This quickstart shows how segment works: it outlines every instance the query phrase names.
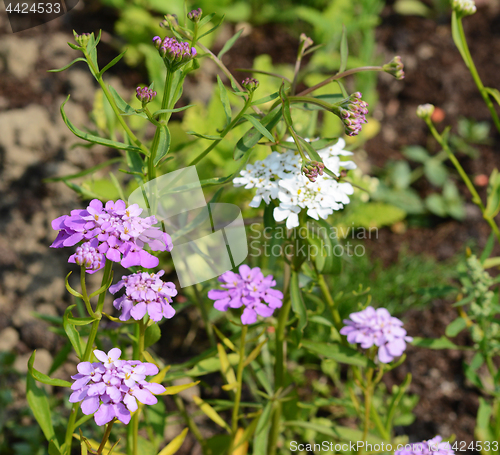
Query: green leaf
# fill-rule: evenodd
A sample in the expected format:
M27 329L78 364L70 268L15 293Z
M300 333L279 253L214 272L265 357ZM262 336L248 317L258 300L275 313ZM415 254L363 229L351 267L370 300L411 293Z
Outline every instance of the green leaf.
M447 337L454 337L463 330L467 326L466 322L462 317L458 317L458 318L451 322L446 328L446 329L445 333Z
M209 14L208 14L201 19L198 25L199 28L203 27L206 24L214 17L216 13L211 13Z
M131 171L135 173L134 175L137 182L139 186L144 183L143 176L144 175L143 171L143 167L144 163L139 154L130 151L126 151L126 157L127 165Z
M100 71L98 74L98 78L102 76L106 71L118 63L127 51L129 49L125 49L122 53L117 56L102 69Z
M484 218L492 219L499 213L500 209L500 177L495 169L492 173L490 177L490 184L488 188L488 193L486 209L484 213Z
M65 285L67 290L73 295L78 298L82 298L83 297L82 294L81 294L72 288L69 284L69 276L70 276L72 272L70 271L67 275L65 279Z
M262 125L258 119L253 116L248 114L244 114L243 117L244 118L252 124L257 130L258 131L269 140L274 143L275 139L271 133Z
M290 421L284 422L284 426L298 427L308 429L333 438L336 440L351 441L363 441L363 433L362 431L343 426L332 426L332 427L323 425L313 422L304 421ZM368 433L366 441L371 444L380 444L384 441L377 436Z
M175 395L183 391L193 387L197 385L201 381L197 381L195 382L191 382L191 383L174 386L166 387L166 388L165 392L158 394L161 395Z
M156 155L154 159L154 165L156 168L160 162L167 154L170 148L171 142L171 137L169 129L166 125L162 125L161 129L160 127L159 143Z
M202 412L214 422L218 425L225 429L230 433L231 429L224 419L217 413L214 408L197 396L195 395L192 397L194 402L198 405Z
M282 102L283 113L283 117L285 121L285 122L289 128L293 128L293 122L290 110L290 103L286 95L285 90L284 82L282 82L279 92L280 98Z
M186 437L188 430L188 428L186 428L177 436L166 446L160 451L158 455L172 455L176 453L181 447Z
M47 441L54 441L54 446L59 447L55 434L51 418L51 413L46 393L43 389L38 387L32 375L28 374L26 380L26 398L30 408L42 431Z
M82 61L87 63L87 60L83 58L79 57L81 58L77 58L70 63L61 68L57 69L48 70L47 72L58 73L56 72L61 72L67 69L77 62Z
M82 326L87 325L93 322L95 319L91 317L75 318L71 316L68 316L67 321L72 324L76 326Z
M71 383L67 381L60 379L51 378L45 374L42 373L35 369L33 365L34 365L36 350L35 350L30 357L28 364L28 371L31 376L36 380L42 383L55 386L64 387L71 387Z
M60 450L54 440L50 440L48 448L48 451L49 455L62 455Z
M428 152L424 147L418 146L408 146L403 149L403 155L410 160L422 163L426 162L431 157Z
M294 312L298 318L297 330L295 335L297 344L301 341L304 329L307 325L307 312L306 308L299 285L299 275L297 271L292 271L290 286L290 295L292 307Z
M226 42L221 50L217 56L220 60L224 54L230 50L237 40L240 37L244 30L244 28L242 28L238 31Z
M187 131L186 134L192 135L201 138L211 140L221 140L221 137L219 136L212 135L208 135L197 133L193 131Z
M349 95L347 91L344 86L340 80L336 80L337 84L338 84L343 96L345 99L349 98Z
M332 137L330 138L324 138L317 140L312 141L306 143L315 150L321 150L337 143L339 138L337 137ZM284 148L298 150L298 148L295 142L283 141L279 145Z
M494 98L498 105L500 106L500 92L498 89L494 88L485 87L484 89L490 96Z
M439 338L428 338L414 337L412 344L416 346L439 350L440 349L460 349L462 348L456 345L446 337L443 336Z
M84 140L89 142L106 146L112 148L123 150L131 151L141 153L145 153L139 148L134 146L119 142L99 137L89 133L87 133L75 127L69 120L66 115L64 111L64 107L68 100L69 100L70 96L69 95L65 101L61 106L60 110L64 122L72 133L76 136Z
M63 326L66 333L76 353L80 360L83 358L83 353L84 353L80 336L74 325L70 323L68 319L72 315L71 310L77 305L70 305L66 310L63 317Z
M146 349L150 346L156 343L161 337L161 332L160 328L157 323L153 323L151 326L147 327L145 334L144 343L144 348Z
M137 113L135 109L130 106L118 93L111 85L108 85L108 88L113 98L115 103L119 110L123 112L127 115L136 115L140 116L147 119L147 115L144 113Z
M453 11L452 14L451 28L452 32L452 36L453 40L459 51L467 67L469 67L469 65L466 50L465 52L464 44L462 40L460 31L459 22L462 20L458 18L456 11Z
M269 436L269 432L271 427L271 422L270 418L272 409L272 402L268 402L261 415L260 416L255 433L253 441L253 455L267 455L267 449Z
M445 200L441 195L437 194L432 194L425 199L425 204L429 211L436 215L437 215L443 218L447 217L447 208Z
M443 186L446 181L448 177L448 171L446 167L439 161L435 158L431 158L425 162L424 167L424 171L425 175L430 182L432 184L439 187Z
M252 128L245 133L245 134L237 143L234 150L233 155L234 160L237 161L241 159L246 154L256 145L263 136L262 134L253 127ZM278 123L282 116L282 109L280 106L279 108L270 112L262 119L261 123L268 131L273 129Z
M214 26L209 30L200 36L198 37L198 41L205 36L211 33L221 26L224 20L225 16L226 15L223 15L220 20L218 24Z
M348 49L347 34L345 25L343 23L342 28L342 32L340 48L340 64L339 73L343 73L346 69L347 65L348 53Z
M274 100L279 97L279 93L277 92L275 92L270 95L264 97L254 101L252 101L251 106L253 106L263 104L271 101Z
M375 364L369 359L359 352L351 348L337 344L318 342L304 339L302 341L302 345L305 349L328 358L330 358L338 362L357 366L374 368Z
M230 104L228 96L227 90L219 76L220 75L217 75L217 79L219 90L219 94L221 102L222 103L226 118L226 126L230 124L232 117L232 113Z
M154 112L152 115L155 117L158 115L165 113L173 113L180 112L186 110L191 107L195 106L194 104L190 104L182 107L170 109L162 109Z
M483 265L484 267L485 262L490 256L493 250L495 243L495 233L491 232L488 238L487 242L483 251L480 257L480 261Z
M418 0L398 0L393 7L396 13L402 15L415 15L424 17L428 17L431 13L431 9L427 7L424 3Z
M189 376L200 376L215 372L221 370L221 363L219 358L215 357L211 357L200 361L190 370L185 373ZM237 365L239 358L238 354L232 353L227 355L229 362L232 366Z
M49 178L42 180L45 182L53 182L65 180L70 180L78 178L95 172L98 170L117 162L121 162L123 158L116 157L118 158L113 158L83 171L73 174L59 177L55 177Z

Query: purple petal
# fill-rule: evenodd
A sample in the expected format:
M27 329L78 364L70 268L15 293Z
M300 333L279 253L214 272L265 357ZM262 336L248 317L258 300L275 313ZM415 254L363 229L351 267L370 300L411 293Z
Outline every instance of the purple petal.
M257 313L252 309L248 307L243 311L241 318L242 323L246 325L255 323L257 320Z
M101 405L98 410L94 415L94 419L97 425L101 426L106 424L110 422L115 416L115 411L113 405L109 404L101 404Z
M84 399L81 405L82 412L86 415L88 415L92 414L97 411L97 410L99 406L99 397L95 396L91 396L93 397L88 397Z

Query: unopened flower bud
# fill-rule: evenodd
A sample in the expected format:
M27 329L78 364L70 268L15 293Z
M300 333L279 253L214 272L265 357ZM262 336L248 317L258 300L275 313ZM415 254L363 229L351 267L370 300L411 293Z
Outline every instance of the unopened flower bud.
M89 40L90 40L91 34L89 33L83 33L79 35L74 31L73 30L75 40L77 44L83 48L86 48L87 45Z
M162 41L160 37L153 37L153 43L158 50L160 55L163 59L165 64L169 69L170 71L174 71L178 69L183 65L191 60L196 56L197 52L195 48L190 46L188 42L179 41L175 38L165 37Z
M476 12L476 8L474 0L452 0L452 7L458 15L462 17L474 14Z
M190 11L187 15L188 19L189 19L193 22L199 22L202 16L202 9L200 8Z
M241 84L243 88L247 91L251 93L256 90L259 85L259 81L258 80L254 78L248 77L243 80Z
M368 114L367 103L361 99L362 95L360 92L355 92L349 96L349 98L343 100L333 105L332 112L338 116L343 121L345 129L345 133L350 136L356 136L361 130L362 124L367 123L366 116Z
M430 104L424 104L418 106L416 113L418 117L425 120L426 119L430 119L433 113L435 108L434 105Z
M318 176L319 175L323 175L324 168L324 164L317 161L309 161L302 165L302 169L301 170L304 175L312 182L315 182Z
M397 56L392 59L392 61L386 64L382 67L384 71L393 76L397 79L400 80L404 79L405 75L403 70L404 66L401 60L401 56Z
M152 41L153 41L154 44L157 49L159 49L162 42L161 38L159 36L155 36Z
M103 260L103 256L97 249L92 246L90 242L87 242L76 248L74 258L77 265L83 266L87 269L93 270L97 270L101 267Z
M303 51L305 50L314 44L313 40L309 37L307 37L303 32L300 36L300 42L302 46L301 50Z
M138 100L142 102L143 107L150 102L156 97L157 93L157 92L152 90L147 87L142 88L137 86L136 91L136 96Z

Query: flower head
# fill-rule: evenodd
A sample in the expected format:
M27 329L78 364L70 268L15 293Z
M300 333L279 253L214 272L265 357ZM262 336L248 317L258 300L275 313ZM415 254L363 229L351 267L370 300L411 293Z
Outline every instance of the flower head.
M393 76L397 79L400 80L404 79L405 75L403 70L404 66L403 64L400 56L395 56L390 62L386 64L382 67L384 71Z
M476 11L475 1L473 0L452 0L452 7L458 15L462 17L474 14Z
M373 346L378 346L378 359L383 363L388 363L394 360L394 358L402 355L406 348L406 343L413 340L402 327L403 321L391 316L389 312L384 308L373 309L370 305L364 310L350 314L350 319L343 320L346 325L340 330L341 335L346 335L349 343L355 343L360 344L363 349L367 349Z
M324 165L325 164L315 161L310 161L303 164L301 170L304 175L312 182L315 182L318 176L319 175L323 175Z
M94 238L88 242L83 243L82 245L76 248L76 252L69 258L68 262L75 263L88 269L90 273L95 272L103 268L105 262L104 255L99 252L97 248L98 246L98 240Z
M243 80L241 84L243 88L247 91L251 93L255 91L258 87L259 85L259 81L254 78L248 77Z
M430 119L433 113L435 108L434 105L430 104L424 104L418 106L416 113L417 116L422 119Z
M367 123L366 116L368 114L367 103L361 99L362 95L360 92L356 92L333 106L332 111L335 114L343 121L345 129L345 133L350 136L356 136L361 130L362 124Z
M77 365L78 374L71 376L75 381L71 387L73 392L69 399L71 403L81 402L82 412L86 415L94 414L94 419L97 425L103 425L116 418L126 425L131 421L131 413L138 409L137 401L149 405L157 403L157 398L153 395L165 392L165 388L160 384L146 382L145 377L158 374L158 368L153 364L132 360L128 361L120 360L121 350L113 347L107 354L96 349L94 353L99 362L82 362Z
M259 267L251 268L246 265L240 265L238 274L230 271L224 273L218 279L222 286L226 290L209 290L208 297L215 301L214 306L218 311L226 311L230 308L236 308L245 307L242 314L241 318L242 324L251 324L257 322L257 315L267 317L271 316L276 308L280 308L282 304L283 295L281 291L272 288L277 284L271 275L264 277Z
M433 438L429 440L416 443L409 443L403 448L395 451L393 455L454 455L455 453L451 446L449 442L442 442L442 437L438 435Z
M136 204L127 207L124 201L108 201L105 205L100 201L94 198L85 210L73 210L70 215L64 215L52 221L52 228L59 231L58 236L50 247L57 248L73 246L80 242L94 240L83 251L90 251L90 247L95 249L109 260L115 262L120 262L123 267L139 265L146 268L152 268L158 266L158 259L143 249L146 244L154 251L169 251L173 248L170 236L152 225L158 223L154 216L141 218L142 209ZM70 262L74 261L70 258Z
M73 30L74 38L77 44L83 48L86 48L87 44L89 41L91 37L91 33L83 33L79 35L74 31Z
M188 19L189 19L193 22L199 22L202 16L202 9L200 8L198 8L191 11L187 14Z
M137 86L136 91L136 98L140 101L142 102L143 107L150 102L156 97L157 93L157 92L147 87L142 88Z
M152 320L156 322L160 321L163 317L170 319L175 315L175 311L170 304L173 298L178 293L173 282L164 282L159 278L165 273L161 271L155 274L143 272L138 272L127 276L123 276L121 281L109 288L110 292L114 294L119 291L122 287L125 287L125 294L113 302L114 307L121 311L120 320L126 321L132 318L139 321L147 313Z
M193 59L197 53L196 49L187 42L178 41L175 37L166 37L162 40L158 35L153 38L153 43L154 43L164 61L165 65L172 71L176 70L186 63Z

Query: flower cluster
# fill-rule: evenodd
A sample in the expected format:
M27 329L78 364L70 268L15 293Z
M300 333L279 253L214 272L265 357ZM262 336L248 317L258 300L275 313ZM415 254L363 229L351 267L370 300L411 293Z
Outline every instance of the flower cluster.
M402 355L406 348L406 342L412 341L412 338L408 336L406 330L402 328L403 322L397 318L391 316L389 312L384 308L375 309L369 305L367 308L361 311L350 314L350 319L344 320L345 325L340 331L341 335L346 335L349 343L359 343L364 350L376 345L378 348L378 359L383 363L390 363L394 358Z
M195 57L197 52L195 48L190 46L188 42L179 41L175 38L166 37L162 40L158 35L153 38L153 43L158 50L166 65L169 66L172 71L179 68L182 65L188 62Z
M104 255L98 251L98 240L95 238L90 241L82 244L82 245L77 247L75 254L71 255L68 262L77 264L84 267L89 270L89 274L99 270L104 267L104 261L105 263Z
M187 14L188 19L189 19L193 22L199 22L202 16L202 9L200 8L198 8L191 11Z
M136 91L136 98L140 101L141 101L143 106L144 106L150 102L156 97L157 93L158 92L154 91L147 87L142 88L137 86Z
M322 176L323 174L324 168L324 164L316 161L307 161L309 162L303 164L301 170L301 171L311 182L315 182L318 176Z
M173 248L170 236L152 225L158 223L154 216L144 218L140 217L142 210L136 203L127 208L125 202L121 200L114 202L109 200L104 207L101 201L94 199L85 210L73 210L70 215L64 215L52 221L52 228L59 231L58 236L50 247L57 248L73 246L83 240L97 239L98 242L85 247L85 251L91 251L90 247L95 249L109 260L115 262L121 262L122 267L141 266L147 268L152 268L157 266L159 262L157 258L143 249L146 243L154 251L169 251Z
M434 105L430 104L422 104L424 105L419 105L416 111L416 115L420 118L425 120L425 119L429 118L430 119L435 109Z
M230 271L224 273L218 279L222 286L226 290L209 290L208 297L215 301L214 306L218 311L226 311L230 308L239 308L245 306L241 319L242 323L246 325L257 322L257 315L264 317L272 316L275 309L282 306L283 295L281 291L272 288L277 284L272 275L264 276L259 267L251 268L246 265L240 265L238 274Z
M259 85L259 81L254 78L248 77L243 80L241 84L243 88L249 92L253 92L257 89Z
M437 436L432 439L425 441L417 443L409 443L403 448L395 451L393 455L454 455L455 453L451 446L449 442L442 442L442 436Z
M335 114L344 122L345 132L348 136L357 136L361 130L363 124L367 123L365 115L368 115L367 103L361 99L362 95L360 92L355 92L345 99L333 106L332 111Z
M175 315L175 311L170 304L173 298L178 293L173 282L164 282L159 278L164 274L164 270L155 274L143 272L138 272L127 276L123 276L121 281L109 288L109 290L113 295L125 286L125 294L114 301L113 304L116 309L121 310L120 321L128 321L131 317L136 320L140 320L147 313L152 320L156 322L160 321L163 317L170 319Z
M302 209L307 209L307 215L317 220L320 216L324 220L336 210L343 208L343 204L350 203L348 195L353 194L353 188L350 183L340 182L327 175L321 175L319 170L313 181L301 172L302 168L300 155L292 149L284 153L273 152L261 161L257 161L240 172L241 176L233 180L234 186L243 186L248 189L256 188L256 194L250 204L251 207L258 207L263 199L268 205L271 199L279 199L279 206L275 208L273 214L276 221L282 221L286 219L287 228L291 229L299 225L298 215ZM325 167L338 176L342 173L340 168L349 169L355 169L356 165L351 161L341 161L339 156L352 155L349 151L344 150L345 142L342 138L336 144L318 151Z
M79 35L74 31L73 32L76 43L80 45L82 48L86 48L87 45L91 37L91 34L89 33L83 33Z
M383 70L389 74L390 74L399 80L403 80L405 76L404 71L404 66L403 64L400 56L397 56L392 59L392 61L387 64L383 65Z
M475 13L477 9L476 8L474 0L452 0L452 8L456 11L458 15L463 16L471 15Z
M116 418L127 425L131 418L131 413L138 409L137 400L144 404L152 405L157 403L157 398L153 395L165 392L165 388L160 384L146 382L145 377L158 374L158 368L153 364L132 360L128 361L120 360L121 350L113 347L108 353L98 350L94 350L94 355L101 362L82 362L77 365L78 374L71 376L75 381L70 388L74 391L68 400L72 403L81 402L82 412L86 415L94 414L94 419L97 425L103 425Z

